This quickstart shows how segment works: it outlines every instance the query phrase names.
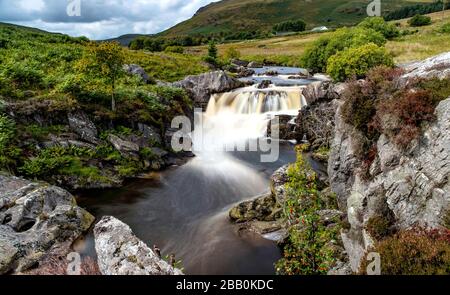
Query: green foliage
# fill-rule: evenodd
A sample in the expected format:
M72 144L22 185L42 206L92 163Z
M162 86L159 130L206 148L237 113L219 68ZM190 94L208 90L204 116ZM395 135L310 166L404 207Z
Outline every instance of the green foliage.
M400 32L396 26L392 24L388 23L381 17L368 17L357 26L362 27L368 29L372 29L376 31L381 33L387 39L391 39L399 36Z
M409 230L400 232L377 243L372 252L376 252L380 254L381 258L381 271L382 275L446 275L450 274L450 230L429 230L418 228ZM364 269L365 265L361 268Z
M283 250L283 258L276 263L276 269L278 274L287 275L295 275L300 274L304 275L321 274L326 274L334 262L335 253L329 241L336 240L339 232L339 226L333 227L328 227L321 223L317 211L326 208L317 188L317 176L304 159L302 153L304 148L299 146L296 163L289 168L288 172L289 182L287 185L287 193L288 197L284 209L284 215L290 225L289 238Z
M224 58L229 61L230 60L235 59L239 59L241 57L241 53L234 47L229 47L226 51L224 55Z
M208 51L207 56L205 56L204 60L209 63L213 65L217 65L218 63L218 50L215 41L211 41L208 46Z
M439 32L447 34L450 34L450 23L445 23L447 24L442 25L440 29L439 28Z
M373 43L379 46L383 46L386 42L386 40L382 34L372 29L367 29L360 27L354 28L342 28L327 36L319 38L311 47L307 49L302 57L302 63L304 67L316 72L326 72L329 59L339 52L350 48L357 47L371 43Z
M83 70L90 76L96 79L102 79L110 86L111 100L111 108L114 113L116 109L115 92L117 80L124 74L123 67L125 59L123 50L119 43L111 42L105 42L101 43L91 43L83 60L81 60L79 66Z
M14 121L4 115L0 114L0 171L5 170L11 172L12 168L15 166L17 158L20 156L21 150L14 146L14 139L16 135L16 125Z
M431 3L425 3L412 5L404 6L396 10L389 12L384 18L388 21L393 20L397 20L411 17L418 14L427 14L440 11L444 8L442 0L438 0ZM445 9L450 9L450 3L446 0Z
M344 50L331 57L328 61L327 68L327 73L336 81L344 81L347 79L355 76L359 78L365 76L368 71L374 67L383 65L391 67L394 65L393 58L389 55L385 49L373 43L369 43L369 44Z
M429 25L431 24L431 17L418 14L408 20L408 24L412 27L417 27Z
M287 21L277 24L273 27L273 30L276 32L300 32L305 31L306 27L306 23L302 20L297 20L295 21Z
M184 48L181 46L169 46L167 47L166 47L164 51L166 52L173 53L183 54L184 52Z

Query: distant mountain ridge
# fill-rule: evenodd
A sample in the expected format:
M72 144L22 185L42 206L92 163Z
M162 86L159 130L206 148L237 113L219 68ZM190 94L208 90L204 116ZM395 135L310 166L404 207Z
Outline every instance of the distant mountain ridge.
M308 28L325 25L333 27L335 26L352 25L358 22L367 16L366 10L368 5L373 0L224 0L211 3L199 9L192 18L180 23L158 35L174 37L183 35L214 34L226 33L239 31L270 30L275 24L289 20L303 19L308 24ZM391 0L387 1L382 1L382 7L383 15L405 6L432 2L429 0Z

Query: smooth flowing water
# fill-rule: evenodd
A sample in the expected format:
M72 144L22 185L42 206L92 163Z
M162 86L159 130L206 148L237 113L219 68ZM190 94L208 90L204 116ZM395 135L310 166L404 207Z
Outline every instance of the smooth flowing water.
M229 223L228 212L231 207L239 202L269 192L269 176L278 168L295 160L295 153L291 144L287 142L280 144L280 156L276 162L263 164L260 160L261 151L228 152L222 147L227 144L255 140L264 136L269 121L275 113L296 113L303 104L300 86L283 89L273 87L268 89L245 88L229 93L213 96L207 110L203 115L203 129L198 126L193 134L195 157L182 166L172 167L161 173L153 173L151 179L133 181L121 189L88 192L79 196L78 203L99 218L105 215L112 215L128 224L139 238L151 246L155 244L160 247L164 255L175 253L177 258L181 260L187 274L274 274L274 264L280 257L280 251L276 244L255 234L239 232L237 226ZM95 255L93 236L89 234L83 243L76 244L77 250L86 255ZM196 136L200 129L203 136Z

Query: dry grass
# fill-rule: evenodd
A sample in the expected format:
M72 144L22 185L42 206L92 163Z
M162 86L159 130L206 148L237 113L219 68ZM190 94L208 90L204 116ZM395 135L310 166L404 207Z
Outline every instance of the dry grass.
M396 63L404 63L423 59L443 52L450 51L450 34L442 34L437 31L444 23L450 23L450 10L447 11L430 14L433 22L432 25L418 28L410 28L407 24L407 19L392 22L399 23L402 30L419 30L417 34L409 35L387 42L387 48L393 55ZM233 47L237 49L241 54L243 59L260 61L265 58L277 62L281 62L290 65L298 65L300 56L304 53L305 49L321 36L325 36L330 33L318 33L314 34L304 34L289 36L269 38L270 39L245 41L218 45L219 53L223 54L228 48ZM205 55L207 51L207 45L189 48L189 53L196 55Z

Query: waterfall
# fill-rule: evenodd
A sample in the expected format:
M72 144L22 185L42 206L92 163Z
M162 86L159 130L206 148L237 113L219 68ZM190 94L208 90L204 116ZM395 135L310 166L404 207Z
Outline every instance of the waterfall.
M276 115L283 114L296 116L299 110L307 104L302 94L303 87L298 86L288 87L276 87L272 86L266 89L258 89L254 86L241 88L231 92L212 95L206 111L202 116L202 126L196 126L194 133L194 151L197 155L205 150L218 152L228 150L224 147L243 145L249 141L265 137L267 133L267 127L270 120ZM202 136L195 136L201 128Z

